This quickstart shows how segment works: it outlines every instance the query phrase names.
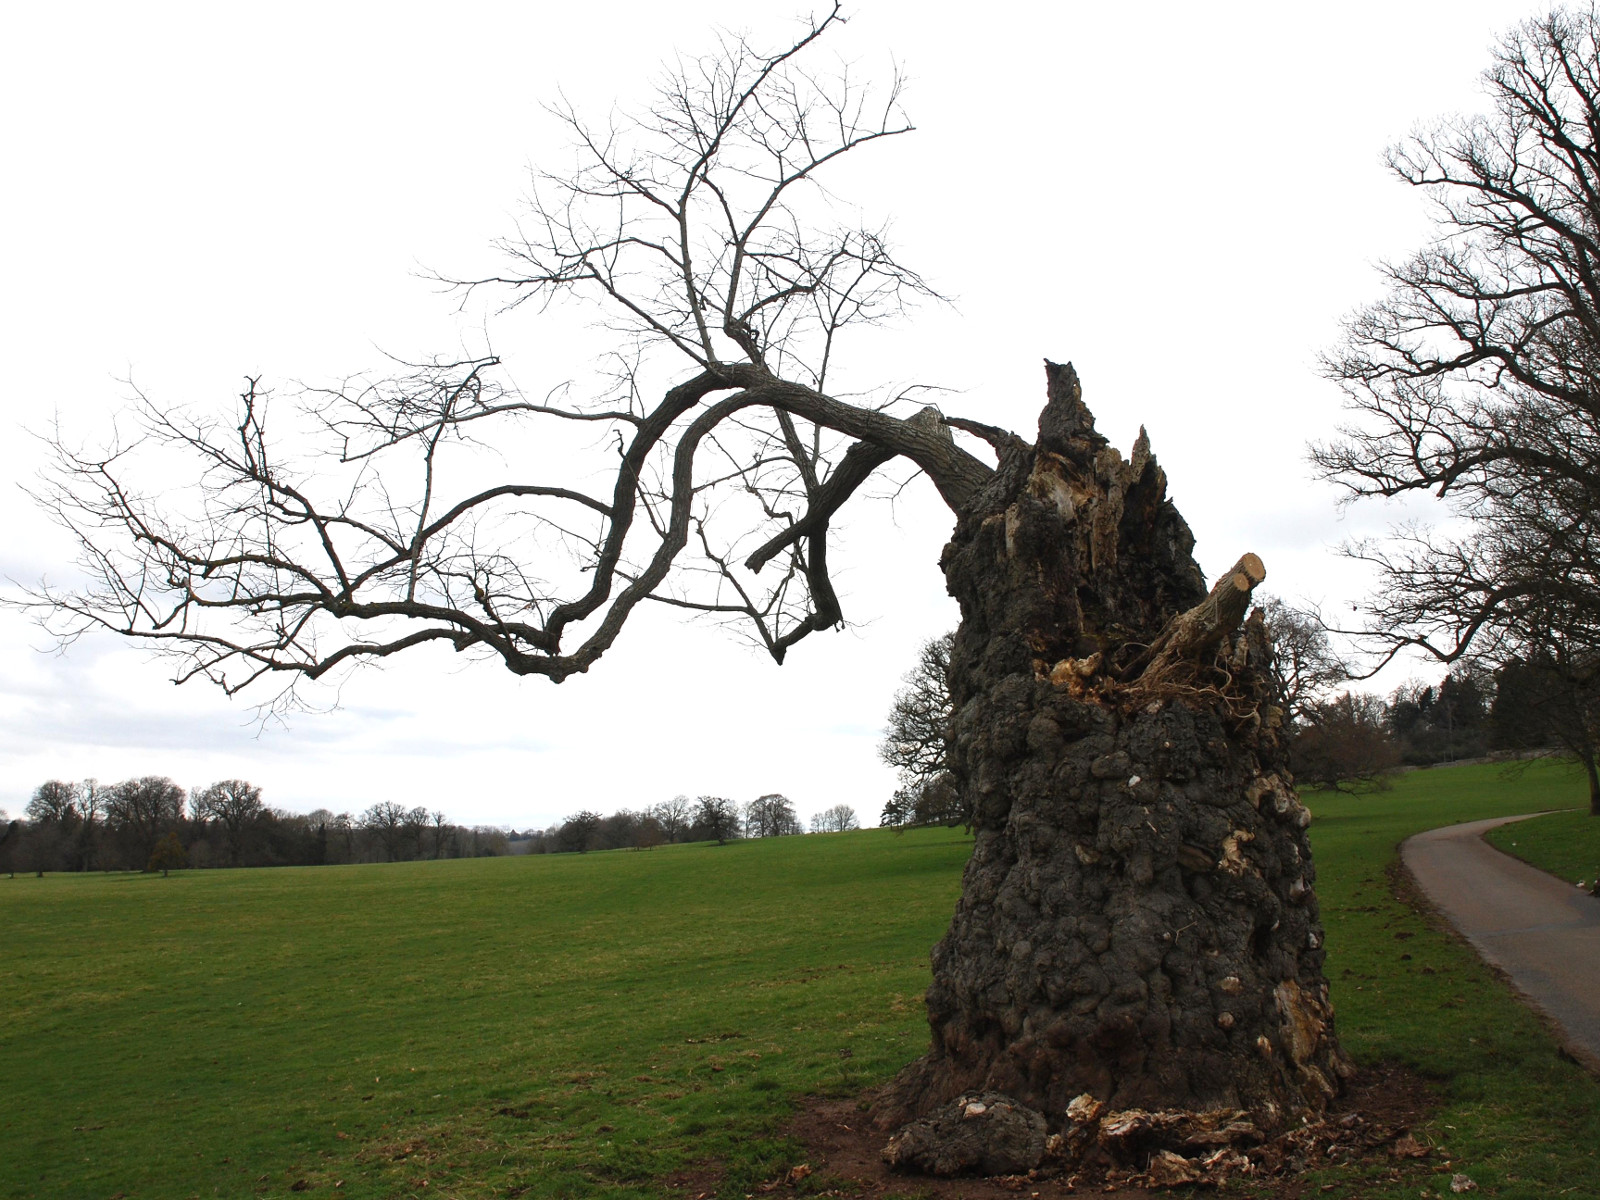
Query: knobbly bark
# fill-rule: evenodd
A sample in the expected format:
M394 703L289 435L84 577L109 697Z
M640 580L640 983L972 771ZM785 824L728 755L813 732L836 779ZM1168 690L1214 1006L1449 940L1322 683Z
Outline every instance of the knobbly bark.
M1259 618L1240 623L1262 564L1249 554L1209 593L1192 555L1194 537L1173 504L1143 432L1128 462L1095 431L1071 367L1052 365L1037 444L1002 446L999 470L962 513L941 565L963 613L951 660L951 769L974 814L976 840L952 926L933 952L933 982L926 996L933 1048L896 1078L875 1115L886 1130L977 1094L1001 1094L1039 1112L1055 1132L1064 1129L1068 1104L1086 1093L1110 1110L1145 1109L1196 1113L1241 1110L1265 1133L1321 1111L1348 1069L1333 1037L1305 809L1294 793L1277 711L1268 704L1267 645Z

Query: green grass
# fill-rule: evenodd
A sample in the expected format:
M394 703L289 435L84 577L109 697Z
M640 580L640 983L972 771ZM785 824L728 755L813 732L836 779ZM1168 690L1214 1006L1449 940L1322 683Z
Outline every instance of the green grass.
M1358 1062L1393 1061L1410 1066L1433 1084L1442 1105L1425 1136L1450 1151L1453 1167L1437 1176L1432 1191L1448 1197L1451 1173L1466 1172L1487 1196L1527 1198L1600 1196L1600 1083L1562 1057L1540 1024L1471 950L1396 890L1390 870L1400 841L1427 828L1488 817L1567 807L1586 800L1582 774L1561 764L1541 763L1516 776L1492 765L1418 771L1399 776L1391 790L1355 796L1314 794L1305 798L1315 817L1312 832L1318 870L1318 893L1328 937L1328 968L1341 1038ZM1389 1189L1371 1184L1335 1189L1330 1195L1417 1197L1415 1181Z
M1555 813L1491 830L1484 836L1496 847L1570 883L1591 886L1600 878L1600 820L1590 816L1586 805L1582 809Z
M352 1196L660 1197L673 1173L715 1160L724 1196L742 1196L798 1159L780 1131L798 1096L854 1093L885 1078L927 1044L920 1003L929 949L949 920L970 842L947 831L874 832L605 854L361 867L0 880L0 1196L161 1197L283 1195L303 1179L313 1194ZM1427 1131L1490 1196L1600 1195L1600 1086L1558 1055L1541 1028L1467 950L1394 895L1385 871L1404 835L1451 821L1579 803L1581 779L1544 764L1511 781L1486 766L1414 773L1371 796L1309 796L1340 1033L1359 1061L1401 1060L1435 1081L1443 1107ZM1418 1196L1417 1178L1388 1190L1348 1174L1318 1176L1334 1196Z
M919 1006L929 948L949 921L969 843L950 831L922 831L900 838L872 833L604 854L332 868L0 879L0 1133L0 1195L155 1196L282 1194L299 1180L352 1197L403 1194L490 1196L528 1185L536 1195L658 1196L659 1178L706 1154L726 1161L737 1178L759 1178L788 1152L773 1134L793 1095L815 1089L856 1090L912 1058L927 1037Z

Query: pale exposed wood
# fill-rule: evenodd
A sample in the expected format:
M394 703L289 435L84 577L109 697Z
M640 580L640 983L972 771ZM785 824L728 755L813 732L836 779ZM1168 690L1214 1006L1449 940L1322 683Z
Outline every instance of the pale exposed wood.
M1133 666L1137 677L1156 676L1178 661L1199 659L1240 626L1249 608L1254 587L1264 580L1266 573L1262 560L1253 553L1247 553L1220 578L1204 601L1174 618Z

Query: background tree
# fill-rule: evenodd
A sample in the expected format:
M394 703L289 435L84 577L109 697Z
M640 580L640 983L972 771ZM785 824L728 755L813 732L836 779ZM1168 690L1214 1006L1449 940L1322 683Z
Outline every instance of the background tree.
M1489 710L1494 687L1492 677L1469 665L1457 664L1437 685L1410 681L1392 692L1384 720L1395 740L1402 761L1416 766L1485 756L1490 750Z
M1412 527L1385 543L1359 543L1349 552L1377 567L1380 579L1362 631L1384 660L1411 647L1451 664L1472 656L1492 666L1518 660L1582 663L1600 651L1600 569L1594 515L1600 504L1600 197L1600 16L1594 8L1560 10L1517 27L1498 47L1485 81L1494 109L1489 115L1445 121L1390 151L1389 164L1399 178L1429 194L1437 228L1426 249L1385 269L1389 293L1353 318L1327 370L1346 390L1355 420L1338 441L1313 451L1321 470L1356 496L1435 492L1466 527L1460 537ZM1600 813L1599 777L1590 804Z
M361 815L360 826L380 844L385 860L398 861L402 858L405 841L405 825L408 813L404 806L394 801L378 801Z
M24 826L20 819L9 819L0 812L0 869L6 872L9 878L14 878L18 862L18 849L21 843Z
M851 831L859 828L859 822L853 807L843 804L838 804L814 814L811 821L811 832L816 833L834 833Z
M102 818L104 814L105 795L97 780L91 777L83 780L79 786L78 808L81 816L78 839L78 869L87 871L95 868L98 860Z
M1558 643L1547 648L1543 656L1506 662L1496 674L1494 698L1489 717L1490 735L1495 748L1519 752L1559 748L1581 763L1588 777L1592 815L1597 815L1593 798L1600 793L1600 663L1590 658L1580 662L1562 661L1555 657L1563 648Z
M557 845L561 851L583 853L592 848L594 839L604 820L600 813L589 810L580 810L567 818L560 827L557 837Z
M600 849L619 849L635 847L638 843L643 815L626 808L601 819L593 837L593 844Z
M175 827L182 817L186 798L185 790L166 777L147 776L114 784L104 792L105 821L115 837L122 843L126 866L143 870L163 836Z
M640 816L634 844L639 849L653 849L669 840L661 824L652 811L648 810Z
M172 869L181 869L189 864L187 854L175 831L169 831L154 847L145 867L146 871L153 872L159 870L165 878Z
M1325 626L1317 616L1292 607L1277 597L1268 597L1258 602L1263 614L1266 632L1272 647L1271 674L1275 699L1291 724L1302 723L1316 704L1323 700L1331 689L1349 677L1346 668L1333 649Z
M904 676L901 687L894 696L883 741L879 749L881 760L895 769L907 786L924 783L947 771L946 736L950 710L950 695L947 677L954 634L947 633L922 644L915 666Z
M25 807L26 827L19 830L17 853L25 868L40 874L46 871L67 870L77 866L75 848L81 836L84 819L81 808L82 792L76 783L52 780L38 786Z
M1303 784L1310 783L1339 790L1350 790L1354 784L1375 784L1400 765L1401 753L1385 722L1386 710L1381 698L1370 694L1345 692L1330 700L1310 703L1295 734L1293 756L1296 777Z
M52 779L36 787L24 811L29 822L54 823L65 826L76 823L81 817L79 806L82 795L79 784Z
M260 788L242 780L224 780L212 784L195 796L193 802L193 815L198 820L219 822L226 832L227 853L230 864L236 866L241 864L246 840L264 814Z
M660 826L667 842L679 842L688 831L692 818L692 803L686 795L678 795L653 807L650 812Z
M746 804L743 815L745 836L755 838L795 835L803 832L792 802L780 794L766 794Z
M714 840L720 845L738 837L741 824L737 805L732 800L708 795L699 797L695 802L692 827L690 833L690 840Z
M903 685L894 697L879 756L897 771L900 785L884 811L886 825L970 824L970 814L950 776L946 740L951 708L948 674L954 633L928 640L920 649L915 667L903 678Z
M424 857L424 840L431 821L430 812L423 806L414 806L405 810L401 822L402 834L408 857L416 859Z
M886 803L880 813L879 823L881 827L900 829L910 824L913 810L909 795L902 789L897 789Z
M298 685L434 642L559 682L591 669L647 600L736 622L780 663L798 641L843 620L829 565L831 523L871 476L889 465L926 476L954 520L940 566L962 616L950 653L950 778L979 831L962 901L933 958L929 1052L885 1093L880 1120L913 1118L973 1091L999 1089L1055 1118L1086 1089L1120 1107L1245 1108L1268 1129L1321 1110L1339 1079L1303 811L1284 779L1284 749L1263 721L1265 634L1243 618L1265 568L1248 554L1209 592L1146 436L1124 457L1097 432L1071 364L1049 363L1037 433L1028 437L851 386L844 401L835 382L853 330L888 320L932 290L897 259L880 227L845 222L821 178L855 151L909 130L894 83L875 96L848 70L807 66L837 9L773 54L736 37L670 75L649 112L595 129L568 112L580 165L564 177L541 176L502 275L463 282L537 308L571 295L598 303L619 339L619 361L591 400L535 403L503 384L493 357L438 362L275 406L252 380L232 418L204 418L142 402L138 453L59 446L44 502L79 539L89 585L77 593L40 588L34 602L63 641L100 627L171 652L181 679L208 678L234 693L270 676L285 685L269 703L292 706ZM537 479L512 472L562 438L605 449L609 485L592 494L593 470L574 452ZM704 797L696 826L728 837L738 829L732 804ZM296 432L322 436L326 456L307 467ZM146 500L172 479L195 481L193 493ZM490 439L500 457L469 456Z

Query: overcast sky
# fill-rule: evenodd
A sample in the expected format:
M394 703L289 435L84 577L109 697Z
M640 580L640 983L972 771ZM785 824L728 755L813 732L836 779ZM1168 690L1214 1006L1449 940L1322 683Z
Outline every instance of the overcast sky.
M1332 490L1309 479L1303 448L1338 422L1340 395L1315 372L1344 315L1379 292L1375 263L1415 248L1429 233L1423 198L1384 173L1382 149L1435 117L1484 107L1478 80L1496 36L1541 7L1512 0L1341 4L991 4L973 8L862 0L832 50L884 78L897 62L911 79L906 105L919 130L853 167L840 186L869 218L889 218L902 256L955 301L853 343L850 376L862 383L943 385L945 410L1032 433L1042 398L1044 357L1075 362L1101 429L1126 451L1145 424L1212 577L1249 549L1265 559L1272 593L1346 608L1365 585L1334 548L1405 514L1376 507L1338 512ZM487 245L516 221L531 165L569 162L564 133L540 108L560 93L595 115L643 103L664 59L707 49L718 26L784 40L800 7L701 0L597 3L584 7L538 3L10 6L0 38L3 275L0 335L7 365L0 418L0 577L71 580L71 548L21 492L42 458L33 437L55 418L88 435L106 427L134 384L160 400L227 409L246 375L322 384L398 356L453 351L483 335L421 276L493 268ZM891 504L860 505L833 556L851 628L808 638L782 668L724 631L651 611L592 672L559 686L426 652L318 697L328 710L261 730L249 705L202 686L172 687L169 667L112 641L87 639L58 656L22 617L0 612L0 808L16 814L43 779L168 774L186 786L244 776L281 808L359 810L382 798L428 806L463 822L542 827L579 808L640 807L674 795L786 793L804 814L848 802L871 824L894 785L875 753L890 698L919 644L957 621L935 563L950 520L925 482ZM560 325L521 310L490 331L513 379L530 392L585 378Z

